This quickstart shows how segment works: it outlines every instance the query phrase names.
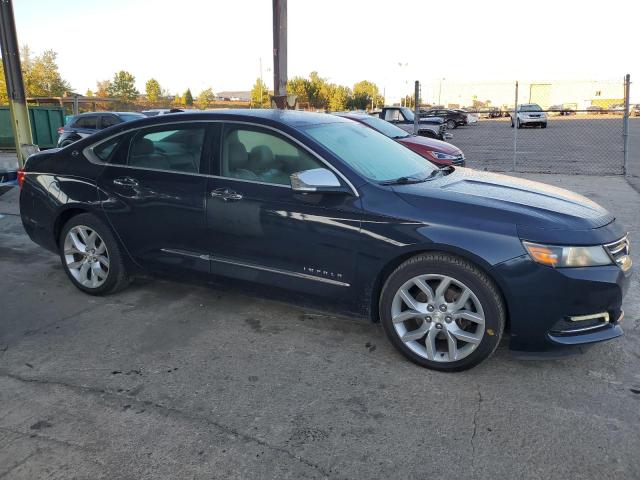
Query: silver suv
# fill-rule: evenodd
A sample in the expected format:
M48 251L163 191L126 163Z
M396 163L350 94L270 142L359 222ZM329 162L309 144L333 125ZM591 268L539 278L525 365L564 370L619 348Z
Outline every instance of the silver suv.
M517 112L514 120L514 113L510 111L511 123L512 129L516 124L519 129L520 128L525 125L535 126L539 126L542 128L546 128L548 119L547 113L543 111L541 107L538 104L531 103L527 104L522 104L518 105Z

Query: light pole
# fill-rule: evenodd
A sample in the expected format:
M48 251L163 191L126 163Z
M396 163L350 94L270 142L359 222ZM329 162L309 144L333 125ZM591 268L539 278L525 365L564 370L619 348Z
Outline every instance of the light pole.
M442 106L441 102L442 84L443 81L447 79L445 78L440 78L439 86L438 101L438 107Z
M406 90L408 84L408 80L405 79L405 84L403 88L401 85L401 90L405 92L401 94L400 99L400 106L404 106L401 104L403 103L403 99L406 95ZM408 62L404 62L398 61L397 64L398 65L401 77L401 79L403 75L404 77L402 67L407 67L409 66Z

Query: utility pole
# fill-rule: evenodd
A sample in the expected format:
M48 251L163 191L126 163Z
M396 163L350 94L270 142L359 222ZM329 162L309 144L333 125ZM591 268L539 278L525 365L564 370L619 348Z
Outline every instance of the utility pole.
M420 87L420 83L417 79L415 82L414 99L414 135L418 135L419 129L419 105Z
M0 43L12 123L12 128L15 141L19 167L22 168L27 157L39 149L33 143L22 74L13 9L11 0L0 0Z
M629 140L629 128L630 106L630 86L631 82L630 78L630 74L626 74L624 78L624 108L623 131L623 175L628 175Z
M273 12L273 48L274 70L274 94L272 101L276 108L283 109L287 109L287 96L286 92L287 76L287 0L272 0Z

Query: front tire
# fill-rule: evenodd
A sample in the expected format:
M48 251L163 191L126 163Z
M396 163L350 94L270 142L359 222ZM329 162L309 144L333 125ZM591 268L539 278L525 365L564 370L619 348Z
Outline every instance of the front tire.
M380 319L384 330L391 343L408 359L421 366L439 371L460 371L474 367L486 359L495 351L503 334L506 314L503 300L495 283L483 272L471 263L459 257L443 253L428 253L416 256L402 263L387 279L382 290L379 303Z
M62 230L59 242L59 251L62 264L68 277L77 288L86 293L93 295L101 295L114 293L127 286L129 282L119 245L108 227L96 216L88 213L84 213L73 217L65 224Z
M547 123L542 123L541 126L542 129L547 128Z
M457 128L457 125L455 121L453 120L448 120L446 123L448 129L452 130L453 129Z

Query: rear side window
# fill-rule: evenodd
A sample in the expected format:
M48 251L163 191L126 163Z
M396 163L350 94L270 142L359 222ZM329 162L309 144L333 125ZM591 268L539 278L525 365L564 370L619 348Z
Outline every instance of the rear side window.
M77 128L88 129L97 129L97 116L93 115L89 115L87 116L79 117L76 121L73 126Z
M112 115L104 115L106 116L102 116L102 129L107 128L117 124L121 123L119 119L116 117Z
M196 173L200 172L200 165L205 135L205 127L199 126L189 126L177 128L173 126L169 128L144 130L137 133L133 138L129 147L128 166L135 167L183 172Z

